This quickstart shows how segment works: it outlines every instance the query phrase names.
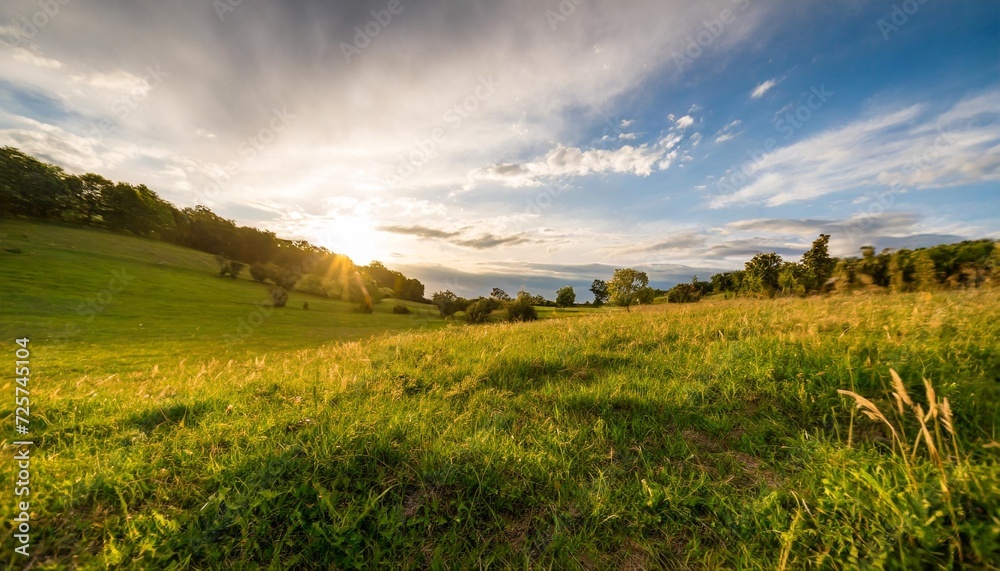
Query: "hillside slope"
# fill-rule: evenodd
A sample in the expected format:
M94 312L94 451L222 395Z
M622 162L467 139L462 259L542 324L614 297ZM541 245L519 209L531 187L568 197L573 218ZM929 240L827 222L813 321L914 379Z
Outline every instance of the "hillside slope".
M83 372L108 373L144 365L188 359L217 358L318 345L333 341L362 339L389 331L443 326L433 306L384 299L372 315L355 313L355 305L292 291L287 308L272 310L267 287L245 277L237 280L219 277L213 256L162 242L97 230L4 219L0 223L0 302L0 334L5 338L30 336L49 367L64 366ZM413 310L412 315L392 315L392 306L402 302ZM302 302L309 302L309 310L302 310Z

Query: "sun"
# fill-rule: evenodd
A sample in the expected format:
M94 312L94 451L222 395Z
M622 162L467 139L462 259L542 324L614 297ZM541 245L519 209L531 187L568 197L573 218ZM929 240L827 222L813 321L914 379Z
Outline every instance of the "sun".
M376 230L378 223L369 217L362 215L341 215L323 221L323 226L315 229L313 241L316 245L324 247L335 253L347 255L356 264L365 265L384 256L385 248L380 233Z

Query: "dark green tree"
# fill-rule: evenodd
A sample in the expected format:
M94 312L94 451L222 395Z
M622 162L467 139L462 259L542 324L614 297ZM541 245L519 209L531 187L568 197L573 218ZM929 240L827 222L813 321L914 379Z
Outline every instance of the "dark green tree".
M779 273L784 262L779 254L773 253L759 253L749 261L745 263L745 272L744 289L752 293L773 294L779 287Z
M555 302L557 307L563 308L572 306L575 304L576 296L575 292L572 286L566 286L559 289L558 288Z
M798 278L806 291L819 291L833 274L837 262L829 253L829 243L831 236L827 234L822 234L812 244L812 248L802 256L801 263L802 272Z
M505 302L510 301L511 297L502 289L494 287L491 292L490 297L498 301Z
M590 291L594 296L594 305L598 307L608 302L609 296L608 284L603 280L595 279L590 287Z

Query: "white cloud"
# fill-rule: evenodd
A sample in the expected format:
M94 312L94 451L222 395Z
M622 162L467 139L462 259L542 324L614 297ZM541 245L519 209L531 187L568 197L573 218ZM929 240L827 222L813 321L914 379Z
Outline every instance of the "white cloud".
M676 127L680 129L685 129L693 125L695 121L690 115L686 115L677 119L675 123Z
M833 193L875 186L892 188L900 193L910 189L929 189L1000 180L1000 91L993 91L957 102L949 111L935 117L927 117L924 106L916 105L894 111L874 114L764 155L756 162L746 165L747 183L742 185L734 184L732 176L721 180L716 188L723 192L711 201L712 208L744 203L763 203L770 206L811 199Z
M754 99L759 99L775 86L776 86L779 80L773 79L769 79L756 86L750 93L750 97Z
M734 133L733 131L743 123L738 119L731 122L714 134L714 141L717 143L722 143L731 140L741 133Z
M18 61L32 65L37 67L57 69L62 67L61 62L34 53L24 48L19 47L13 50L13 58Z
M596 149L584 150L574 147L558 146L547 153L544 157L530 163L502 163L474 170L469 175L470 180L467 189L471 189L476 181L499 181L510 187L538 186L544 178L616 173L649 177L666 154L661 145L651 146L645 144L638 146L627 145L615 150Z

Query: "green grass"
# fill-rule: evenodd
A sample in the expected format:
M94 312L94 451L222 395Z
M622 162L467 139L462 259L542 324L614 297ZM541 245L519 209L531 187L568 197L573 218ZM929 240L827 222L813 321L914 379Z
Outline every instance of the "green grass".
M444 327L434 306L389 299L383 300L371 315L355 312L356 305L292 291L287 307L271 311L268 288L244 276L237 280L217 275L217 265L210 255L160 242L76 227L67 227L4 219L2 223L2 249L21 249L20 255L0 250L0 314L5 315L0 327L1 337L28 336L33 339L46 366L67 367L81 373L108 373L211 356L219 359L314 346L338 340L356 340L403 329ZM411 315L392 315L392 306L400 304L410 307ZM309 303L309 310L302 310L303 301Z
M997 439L1000 387L1000 301L995 291L672 304L535 322L403 332L326 345L295 322L273 322L279 347L255 340L230 355L204 335L138 337L123 331L77 353L89 363L79 371L63 353L49 368L42 339L34 340L33 413L38 425L32 479L35 568L370 568L374 567L735 568L997 568L1000 564L1000 472ZM923 378L932 380L937 404L949 399L955 438L943 427L943 414L925 419L936 455L913 445L921 424L908 409L896 414L889 369L898 371L910 395L928 410ZM890 422L869 420L838 389L869 397ZM140 363L127 369L106 342L129 347ZM0 517L10 538L11 502L0 502ZM184 361L162 350L163 343L192 355ZM19 569L8 538L1 557ZM14 312L15 319L31 325L38 317ZM13 481L13 466L5 461L2 478ZM4 296L4 312L21 311Z
M604 307L600 308L586 307L575 307L561 308L536 306L536 310L539 319L565 318L606 313L616 311L624 311L617 308L612 308Z

